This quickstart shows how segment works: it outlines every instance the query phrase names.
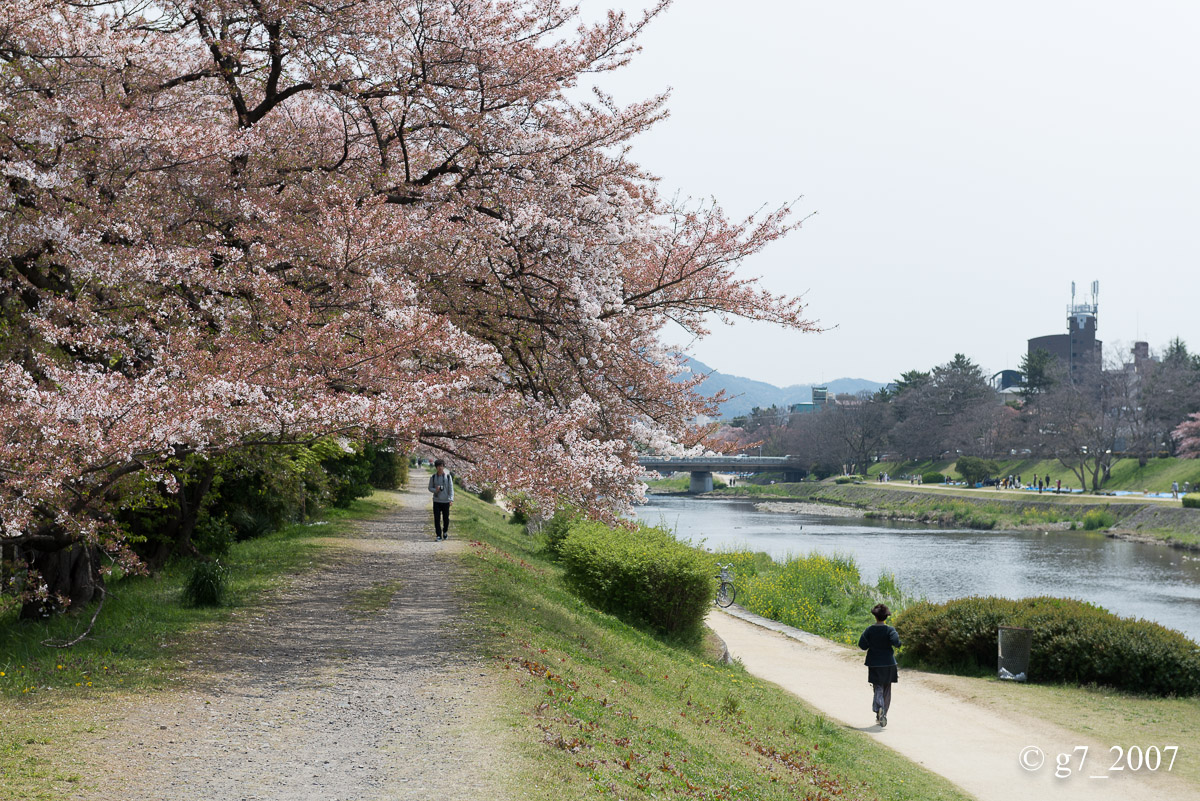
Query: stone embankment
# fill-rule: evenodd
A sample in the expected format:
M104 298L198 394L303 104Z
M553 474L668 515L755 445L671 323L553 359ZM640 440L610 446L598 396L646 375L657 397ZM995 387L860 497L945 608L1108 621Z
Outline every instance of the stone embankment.
M1200 550L1200 509L1173 507L1165 507L1158 505L1139 506L1136 513L1123 518L1107 532L1114 536L1142 541L1162 541L1162 534L1166 533L1172 537L1169 543L1177 547L1193 550Z

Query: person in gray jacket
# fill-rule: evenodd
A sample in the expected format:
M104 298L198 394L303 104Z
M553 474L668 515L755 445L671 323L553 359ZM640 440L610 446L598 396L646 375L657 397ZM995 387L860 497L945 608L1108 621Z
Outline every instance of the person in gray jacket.
M452 475L445 468L445 462L441 459L436 459L435 464L436 472L430 476L428 488L433 495L433 510L436 541L448 539L449 519L450 508L454 495L454 487Z
M872 708L875 713L878 725L884 728L887 724L887 712L890 707L892 684L898 682L898 669L893 649L901 645L897 630L885 622L891 614L889 608L883 604L876 604L871 611L876 620L875 624L867 628L860 637L859 648L867 651L865 664L868 668L868 682L873 685L874 694Z

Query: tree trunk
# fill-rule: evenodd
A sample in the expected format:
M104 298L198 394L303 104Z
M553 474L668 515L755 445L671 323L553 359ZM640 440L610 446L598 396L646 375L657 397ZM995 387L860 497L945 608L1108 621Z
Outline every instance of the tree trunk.
M193 483L189 488L188 479L195 476L184 473L176 474L179 489L173 494L163 494L176 505L176 514L167 537L161 541L147 562L153 571L160 570L172 556L182 554L192 557L202 556L193 543L192 539L203 505L203 500L211 488L215 473L215 469L211 462L205 462L199 473L199 481Z
M104 585L103 578L100 573L101 555L97 547L80 543L76 543L56 551L27 551L29 566L38 572L42 582L48 589L49 597L45 599L33 599L24 603L20 615L21 619L42 619L69 609L83 609L99 595ZM59 599L66 599L66 605Z

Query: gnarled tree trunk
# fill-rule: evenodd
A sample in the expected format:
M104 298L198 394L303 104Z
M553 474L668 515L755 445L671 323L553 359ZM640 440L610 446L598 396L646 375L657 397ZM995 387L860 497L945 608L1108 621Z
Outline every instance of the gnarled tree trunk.
M67 609L75 610L84 608L99 596L104 586L103 578L100 572L101 554L97 546L80 543L75 543L55 551L24 550L29 563L29 567L37 571L48 590L49 595L46 599L34 598L23 604L20 617L24 619L42 619L65 610L59 598L68 599Z

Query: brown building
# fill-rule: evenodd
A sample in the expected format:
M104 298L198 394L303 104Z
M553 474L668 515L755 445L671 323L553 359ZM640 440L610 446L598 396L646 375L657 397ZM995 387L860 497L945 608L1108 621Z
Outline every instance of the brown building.
M1102 342L1096 338L1098 310L1098 282L1093 281L1091 303L1075 303L1075 285L1072 281L1072 301L1067 313L1067 333L1039 337L1028 340L1028 352L1031 356L1039 349L1047 351L1067 366L1073 379L1090 367L1097 370L1102 364Z

